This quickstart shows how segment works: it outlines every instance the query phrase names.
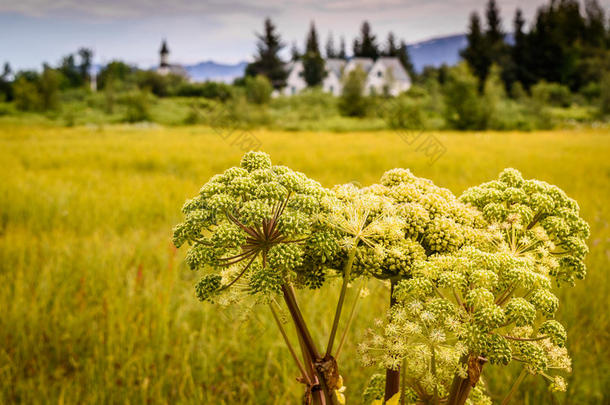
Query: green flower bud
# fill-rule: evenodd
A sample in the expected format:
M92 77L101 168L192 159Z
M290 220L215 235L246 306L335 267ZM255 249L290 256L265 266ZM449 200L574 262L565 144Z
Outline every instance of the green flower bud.
M510 299L506 306L505 311L507 318L508 322L514 322L518 326L523 326L532 325L536 317L536 309L533 305L523 298L519 297L515 297Z
M210 274L201 278L201 280L197 283L196 288L196 295L200 301L204 301L208 300L210 301L220 288L222 279L221 276L214 274Z
M547 320L540 326L539 331L539 335L546 335L550 337L551 342L557 346L562 347L564 346L567 339L567 334L564 327L558 322L554 320Z
M271 168L271 160L268 154L261 152L256 152L252 151L246 153L242 158L240 166L245 169L249 172L259 169L267 169Z

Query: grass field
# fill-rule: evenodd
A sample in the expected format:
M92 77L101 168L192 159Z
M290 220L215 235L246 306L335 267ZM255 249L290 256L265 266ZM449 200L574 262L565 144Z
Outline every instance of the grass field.
M244 318L239 310L222 310L195 300L193 287L196 277L183 263L184 249L177 250L170 245L172 226L181 220L180 208L212 174L238 163L242 150L203 126L171 129L119 126L100 128L67 128L2 124L0 128L0 386L0 403L118 403L297 404L303 387L295 381L296 371L266 308ZM610 404L610 278L607 271L610 254L610 129L522 133L436 133L447 152L431 166L426 156L392 132L355 133L253 132L265 151L270 152L274 161L302 171L327 186L353 181L368 185L392 167L406 167L456 192L495 177L502 168L510 166L520 169L526 177L535 177L558 185L581 204L582 214L591 225L588 279L561 294L560 320L567 325L574 368L567 394L551 396L541 378L527 377L514 404ZM360 332L386 307L384 286L372 283L370 296L363 301L348 345L340 359L350 405L360 403L360 392L373 370L360 368L355 348ZM313 333L322 339L336 300L328 288L302 304L307 316L315 320ZM501 399L510 382L506 374L495 373L490 366L486 371L493 399ZM510 368L513 378L518 368Z

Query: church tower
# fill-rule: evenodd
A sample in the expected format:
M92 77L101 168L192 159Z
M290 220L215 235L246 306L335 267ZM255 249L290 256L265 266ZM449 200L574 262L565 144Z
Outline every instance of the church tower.
M160 66L161 68L165 68L169 67L169 50L167 46L167 45L165 38L162 42L162 45L160 51Z

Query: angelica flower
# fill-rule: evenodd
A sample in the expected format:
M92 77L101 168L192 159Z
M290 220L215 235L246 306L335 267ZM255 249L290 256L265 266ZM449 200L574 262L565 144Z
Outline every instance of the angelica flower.
M185 260L193 270L204 269L207 273L196 286L197 296L202 300L213 300L233 287L255 296L268 297L278 293L281 285L291 282L299 286L319 288L326 278L325 264L333 261L341 251L339 234L320 221L319 217L330 213L328 205L322 202L333 198L332 192L299 172L295 172L284 166L273 166L268 155L261 152L248 152L243 156L240 166L227 169L224 173L214 176L201 189L199 195L186 202L183 208L186 220L174 228L174 244L178 247L187 242L190 246Z

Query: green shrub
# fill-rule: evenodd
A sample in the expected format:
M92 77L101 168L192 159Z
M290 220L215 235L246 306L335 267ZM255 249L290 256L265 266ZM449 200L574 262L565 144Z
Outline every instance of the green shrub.
M600 95L599 110L602 115L606 115L610 114L610 73L606 72L603 76L601 81L600 88Z
M151 118L150 113L150 108L151 96L149 92L141 90L136 90L129 92L122 97L122 103L126 108L126 112L123 120L126 122L132 123L144 121L150 121Z
M339 104L339 110L343 116L362 117L366 115L369 105L368 99L364 94L364 90L366 78L366 73L359 67L358 67L348 73L343 84L343 89Z
M478 92L478 79L472 75L466 64L463 63L449 70L447 79L443 89L445 104L445 121L450 128L461 130L480 130L486 128L488 117L488 111L485 107L483 99Z
M550 83L542 81L531 87L532 98L541 104L562 107L568 107L572 102L572 95L568 87L557 83Z
M225 101L233 97L234 90L232 86L224 83L214 82L206 82L202 83L184 83L180 85L176 91L176 96L189 97L201 97L209 99L214 99L222 101Z
M252 103L260 105L264 104L268 104L271 99L271 94L273 90L271 83L264 75L258 75L254 77L247 77L245 81L245 87L247 100Z
M24 76L20 76L15 81L13 85L13 95L16 108L22 111L33 111L41 109L42 101L36 84Z
M383 108L385 118L390 128L395 129L424 129L425 127L424 108L422 100L415 99L408 97L402 96L388 101Z

